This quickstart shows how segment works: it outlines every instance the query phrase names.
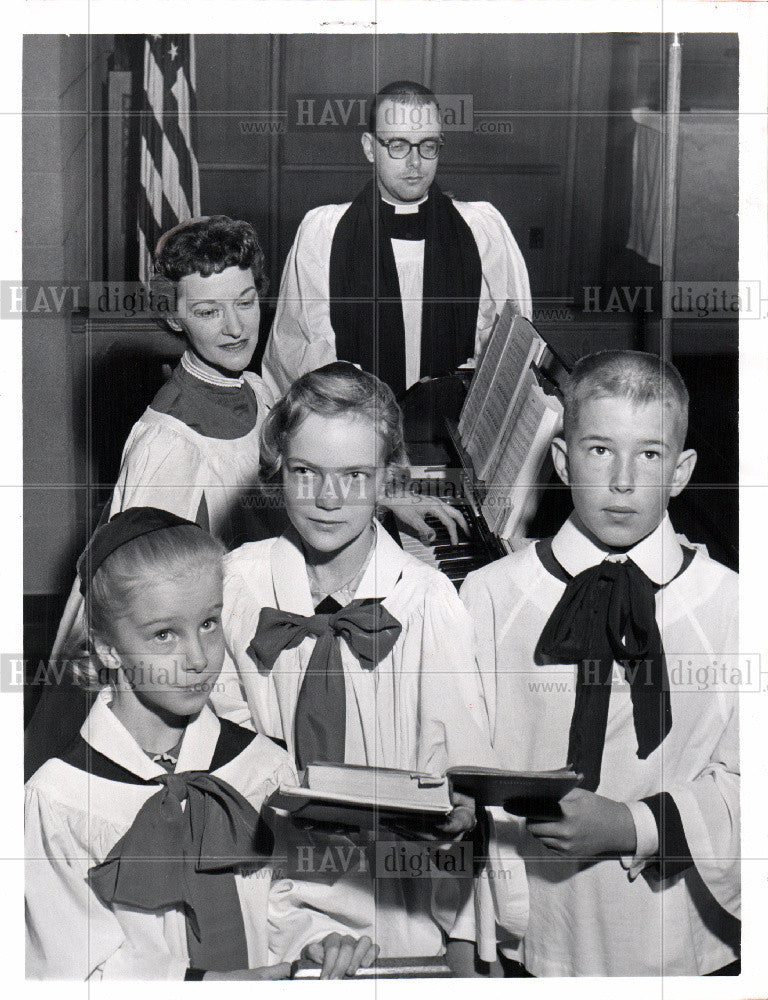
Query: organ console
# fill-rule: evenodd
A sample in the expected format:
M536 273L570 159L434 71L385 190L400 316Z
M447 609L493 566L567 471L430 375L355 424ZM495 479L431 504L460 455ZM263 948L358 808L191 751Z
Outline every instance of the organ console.
M514 314L509 303L500 316L460 409L456 405L456 378L452 377L442 440L446 444L447 461L440 465L412 467L411 493L437 496L456 507L464 516L470 531L453 545L442 523L430 515L425 518L435 536L429 544L401 531L400 540L404 550L445 573L458 589L468 573L526 544L527 538L552 533L570 511L568 495L553 478L549 457L549 444L557 429L562 411L559 384L571 365L547 345L528 321ZM406 433L408 438L408 415L416 410L420 383L409 391L406 408ZM444 378L429 385L429 408L436 412L436 387ZM421 453L421 442L416 441L415 451Z

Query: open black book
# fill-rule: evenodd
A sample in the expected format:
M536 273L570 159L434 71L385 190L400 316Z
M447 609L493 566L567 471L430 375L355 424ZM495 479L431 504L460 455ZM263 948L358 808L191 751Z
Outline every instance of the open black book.
M449 769L446 775L454 790L472 796L478 807L489 806L499 806L509 813L533 819L544 819L557 818L560 814L559 800L580 782L582 777L567 768L551 771L511 771L480 767L455 767Z

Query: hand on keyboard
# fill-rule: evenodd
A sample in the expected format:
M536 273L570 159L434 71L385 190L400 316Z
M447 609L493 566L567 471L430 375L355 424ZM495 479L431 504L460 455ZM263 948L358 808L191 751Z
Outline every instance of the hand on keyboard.
M468 525L462 513L456 508L435 497L406 493L402 495L387 497L381 501L381 506L388 508L394 513L398 521L417 534L425 543L433 540L435 532L426 519L430 517L439 521L447 531L452 545L458 545L458 528L467 536L469 532Z

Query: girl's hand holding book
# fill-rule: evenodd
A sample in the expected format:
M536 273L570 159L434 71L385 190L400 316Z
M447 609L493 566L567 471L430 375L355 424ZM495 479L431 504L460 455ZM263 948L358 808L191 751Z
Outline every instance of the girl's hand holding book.
M404 821L400 823L389 819L380 826L406 839L418 839L445 845L461 840L464 835L472 831L477 824L476 806L474 798L451 789L450 800L453 809L448 815L441 819L424 818L418 823Z
M359 938L332 932L320 941L307 945L302 951L302 959L307 959L322 967L319 975L319 979L340 979L354 976L360 968L370 967L376 959L379 949L367 935ZM268 981L291 979L293 967L290 963L284 962L271 966L223 972L205 972L203 980L226 981Z

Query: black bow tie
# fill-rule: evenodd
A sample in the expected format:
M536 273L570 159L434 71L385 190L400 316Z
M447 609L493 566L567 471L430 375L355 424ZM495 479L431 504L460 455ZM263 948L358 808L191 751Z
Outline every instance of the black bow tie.
M358 658L363 669L372 670L393 648L402 631L402 626L387 610L380 599L358 599L343 607L328 596L316 609L314 616L304 616L267 607L261 609L257 630L248 648L249 655L267 671L271 670L283 650L295 648L308 636L317 638L298 692L295 714L294 737L297 765L300 770L316 760L339 762L345 761L346 725L346 700L344 670L339 642L342 638Z
M576 695L569 737L568 764L584 775L583 787L595 792L598 786L608 717L613 662L623 666L630 687L638 758L645 759L659 746L671 729L672 719L667 668L655 611L655 585L631 559L621 562L605 560L572 578L542 631L535 652L535 663L540 664L577 664Z

